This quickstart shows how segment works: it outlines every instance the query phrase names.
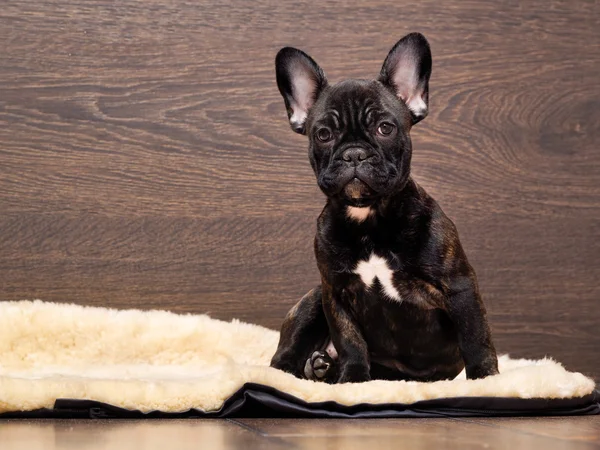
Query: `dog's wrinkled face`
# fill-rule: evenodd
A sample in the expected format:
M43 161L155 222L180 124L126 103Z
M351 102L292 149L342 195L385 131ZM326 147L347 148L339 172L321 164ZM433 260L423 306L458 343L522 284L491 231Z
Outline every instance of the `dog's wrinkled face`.
M411 152L411 145L408 133L412 120L409 110L387 89L379 81L361 81L349 80L338 84L326 90L319 98L306 122L306 131L310 143L309 152L311 164L317 176L319 186L327 196L339 196L352 206L368 206L378 198L390 193L408 177Z
M360 207L368 206L402 188L410 174L411 144L409 133L411 127L426 116L428 104L428 83L431 70L431 56L428 43L422 35L413 33L400 40L389 53L377 80L349 80L330 86L319 66L305 53L289 47L281 50L276 57L277 83L285 101L291 126L294 131L309 136L309 157L320 187L328 197L340 199L347 205Z

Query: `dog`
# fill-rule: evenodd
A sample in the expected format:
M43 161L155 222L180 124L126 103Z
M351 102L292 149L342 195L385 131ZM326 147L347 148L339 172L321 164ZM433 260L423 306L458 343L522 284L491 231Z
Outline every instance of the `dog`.
M310 56L298 49L287 47L278 52L275 63L277 85L284 100L291 129L308 137L310 163L316 175L318 185L328 200L318 219L314 248L322 283L309 292L289 311L282 325L279 344L270 365L299 377L331 383L364 382L373 379L431 381L453 379L465 368L467 379L478 379L498 373L497 358L475 274L465 255L455 226L432 197L410 177L412 147L410 133L412 127L427 116L432 59L429 43L421 33L410 33L397 42L386 57L378 78L373 80L349 79L330 86L322 69Z

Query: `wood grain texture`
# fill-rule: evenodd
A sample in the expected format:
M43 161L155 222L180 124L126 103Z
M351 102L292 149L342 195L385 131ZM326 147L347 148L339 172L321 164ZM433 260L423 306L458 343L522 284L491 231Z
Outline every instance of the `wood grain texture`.
M322 65L331 80L374 76L392 44L407 32L417 30L429 37L434 55L430 116L413 130L413 174L457 224L464 245L477 272L499 351L527 357L554 356L569 368L600 376L600 307L600 151L600 4L595 1L528 1L372 2L354 5L333 1L314 6L295 1L214 2L175 0L71 0L36 2L5 0L0 11L0 241L0 300L31 298L117 307L165 308L178 311L208 312L219 318L235 317L277 328L287 309L318 281L312 249L315 220L323 202L307 160L305 139L290 132L274 78L273 56L284 44L302 47Z
M3 450L111 450L115 448L134 448L142 450L159 450L170 448L179 450L196 449L218 450L239 448L248 449L317 449L348 450L370 448L393 449L486 449L490 450L503 449L525 450L542 448L547 450L562 449L598 449L600 445L600 418L587 416L562 418L466 419L326 419L274 419L138 420L11 420L0 422L0 438Z
M241 448L251 450L266 449L290 449L277 438L267 438L247 429L232 421L215 419L194 420L72 420L12 420L0 422L0 436L3 450L111 450L117 448L134 448L140 450L161 450L169 447L175 450L224 450Z
M567 418L464 419L356 419L352 420L338 419L319 420L313 419L240 419L236 420L262 435L280 439L298 448L307 449L357 449L372 448L395 449L429 449L433 448L456 449L529 449L537 448L558 449L597 449L600 445L600 420L596 417L571 417ZM544 427L555 427L553 432L544 431Z
M460 420L492 427L499 427L511 430L534 435L551 438L565 447L566 441L573 442L584 442L589 444L593 444L596 448L600 448L600 417L596 416L587 416L583 417L534 417L476 418L465 418Z

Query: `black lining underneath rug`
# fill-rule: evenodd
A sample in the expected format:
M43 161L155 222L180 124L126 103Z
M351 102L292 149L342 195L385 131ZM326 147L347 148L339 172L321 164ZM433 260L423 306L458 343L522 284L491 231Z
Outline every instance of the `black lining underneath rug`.
M135 410L128 410L103 403L89 400L59 399L55 402L54 408L0 414L0 419L30 418L91 419L155 419L178 418L408 418L433 417L491 417L514 416L563 416L600 414L600 392L596 390L591 394L580 398L558 399L533 399L486 397L459 397L421 401L411 404L360 404L348 406L331 401L315 403L309 403L271 387L252 383L247 383L222 404L222 408L217 411L206 412L194 409L179 413L168 413L157 411L146 413Z

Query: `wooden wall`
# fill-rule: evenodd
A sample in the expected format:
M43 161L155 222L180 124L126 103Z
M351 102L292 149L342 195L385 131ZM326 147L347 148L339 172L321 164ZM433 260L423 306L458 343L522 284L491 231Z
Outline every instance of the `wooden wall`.
M413 130L414 175L454 219L478 276L499 351L527 357L555 356L569 368L600 376L600 43L599 2L581 0L365 2L234 1L223 2L172 0L46 0L42 2L3 0L0 15L0 301L30 298L116 307L163 308L181 312L206 312L223 319L235 317L277 328L287 309L319 280L311 248L316 218L323 201L308 163L305 138L291 133L274 79L273 56L284 45L296 45L313 55L332 79L376 76L389 48L408 31L421 31L430 39L434 57L430 116Z

